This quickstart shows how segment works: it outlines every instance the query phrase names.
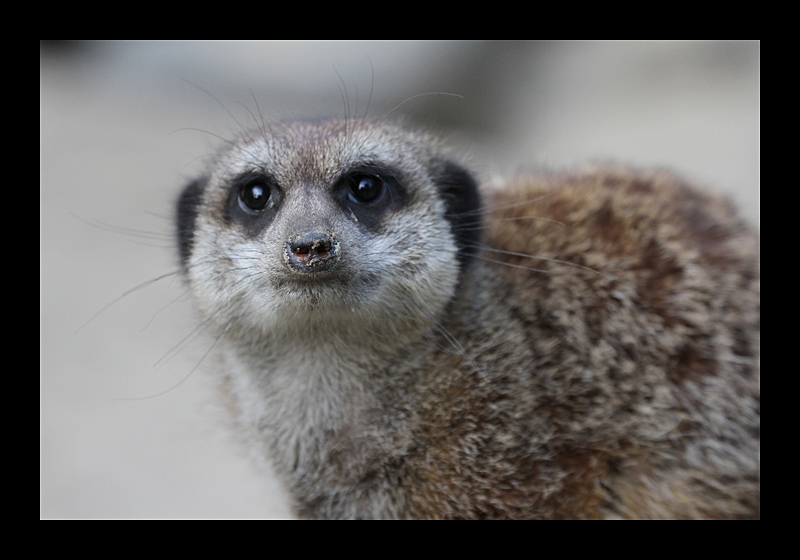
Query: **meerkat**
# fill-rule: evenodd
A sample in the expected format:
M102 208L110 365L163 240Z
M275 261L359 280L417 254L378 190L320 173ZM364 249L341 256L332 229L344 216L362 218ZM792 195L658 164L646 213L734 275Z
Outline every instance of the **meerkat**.
M535 172L484 185L433 137L400 124L378 120L329 119L277 123L240 136L219 152L203 175L186 186L177 202L177 236L181 269L206 329L212 333L216 371L244 442L259 461L266 461L286 486L294 512L303 518L489 519L694 518L759 518L760 510L760 240L726 203L665 172L601 165L574 172Z

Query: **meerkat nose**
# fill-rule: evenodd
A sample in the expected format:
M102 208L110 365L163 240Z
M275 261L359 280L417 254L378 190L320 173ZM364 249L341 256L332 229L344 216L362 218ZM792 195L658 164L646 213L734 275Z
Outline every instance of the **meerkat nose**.
M337 244L333 235L314 231L305 231L292 236L285 242L285 259L289 267L295 272L306 273L320 272L329 269L335 265L338 259Z

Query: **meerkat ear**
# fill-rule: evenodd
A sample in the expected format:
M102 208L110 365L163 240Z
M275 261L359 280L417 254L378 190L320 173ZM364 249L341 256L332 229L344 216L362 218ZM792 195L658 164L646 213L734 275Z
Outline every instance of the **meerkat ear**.
M477 181L469 171L456 162L445 159L437 159L432 162L432 175L446 206L446 217L449 222L459 250L459 262L463 265L470 261L477 252L480 240L481 204L481 199Z
M176 216L177 238L181 266L186 269L192 251L194 236L195 224L199 205L200 205L207 178L203 177L191 181L182 191L177 201L176 210Z

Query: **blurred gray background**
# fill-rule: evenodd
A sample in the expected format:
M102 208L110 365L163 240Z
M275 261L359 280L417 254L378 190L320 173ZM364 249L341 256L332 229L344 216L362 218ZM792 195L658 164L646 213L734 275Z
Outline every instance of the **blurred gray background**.
M260 112L269 119L345 112L383 114L402 104L397 112L441 132L464 151L479 174L539 167L558 168L598 160L669 167L713 190L730 194L753 224L760 224L760 43L750 42L42 42L40 60L40 517L50 518L290 518L282 490L272 478L257 472L229 431L203 357L211 344L195 331L196 318L177 278L171 228L172 202L183 184L202 168L203 158Z

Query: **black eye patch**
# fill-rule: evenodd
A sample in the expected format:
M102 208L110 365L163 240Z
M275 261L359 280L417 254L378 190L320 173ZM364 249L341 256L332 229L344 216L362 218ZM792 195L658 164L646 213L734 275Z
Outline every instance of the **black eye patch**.
M386 213L403 206L408 201L408 193L403 185L402 178L390 168L377 165L361 166L344 175L334 187L334 195L340 205L345 209L348 216L354 217L359 224L371 229L379 228L381 222Z
M264 173L254 172L247 172L236 177L230 183L225 217L228 222L239 223L254 233L258 232L273 219L283 198L283 192L273 180Z

